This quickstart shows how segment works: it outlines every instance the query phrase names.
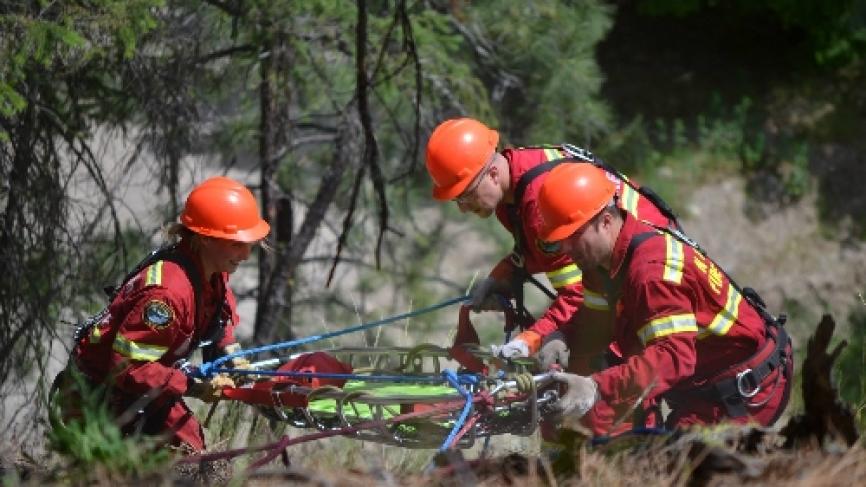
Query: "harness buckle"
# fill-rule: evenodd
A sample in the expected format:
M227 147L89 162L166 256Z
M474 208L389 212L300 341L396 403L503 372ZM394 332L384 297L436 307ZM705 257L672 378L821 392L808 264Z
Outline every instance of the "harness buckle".
M509 258L512 264L519 268L524 268L525 262L524 256L516 252L511 252Z
M736 379L737 391L742 397L747 399L753 397L759 393L761 389L761 385L757 384L750 390L746 389L751 386L745 383L748 377L753 383L757 382L752 369L750 368L736 374Z
M175 362L172 367L179 370L187 376L190 377L195 377L198 371L198 367L192 364L189 360L185 358L181 358Z

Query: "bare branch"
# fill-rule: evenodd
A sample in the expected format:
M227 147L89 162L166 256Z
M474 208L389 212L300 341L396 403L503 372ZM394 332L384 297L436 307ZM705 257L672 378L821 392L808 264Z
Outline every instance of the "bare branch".
M375 250L377 269L381 264L381 246L387 226L389 212L387 203L384 180L378 161L378 148L374 133L369 109L368 92L368 81L366 67L367 21L366 0L357 1L358 9L358 21L356 25L356 94L359 117L363 128L365 143L363 164L370 169L371 178L379 201L379 231Z

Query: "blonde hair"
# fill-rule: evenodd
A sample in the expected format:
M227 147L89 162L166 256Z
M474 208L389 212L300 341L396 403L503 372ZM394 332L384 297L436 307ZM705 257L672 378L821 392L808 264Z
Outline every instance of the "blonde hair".
M197 253L200 249L200 236L180 223L176 222L173 222L163 225L161 232L166 243L171 244L179 243L181 241L188 241L192 250Z
M182 241L188 241L191 249L195 252L199 252L201 244L201 239L208 238L217 238L215 237L208 237L195 233L180 223L176 222L166 223L162 228L161 232L166 243L173 244ZM267 253L272 253L274 249L265 238L255 243L259 246Z

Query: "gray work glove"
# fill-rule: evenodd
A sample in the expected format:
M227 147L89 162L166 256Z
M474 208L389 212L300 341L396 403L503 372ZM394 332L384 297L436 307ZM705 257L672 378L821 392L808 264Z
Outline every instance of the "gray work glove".
M544 337L544 341L541 348L538 353L537 357L543 370L549 369L551 365L558 364L564 369L568 366L569 350L566 343L566 339L563 333L556 331Z
M596 383L592 378L563 372L553 372L552 376L554 380L567 385L567 392L552 406L563 416L572 416L575 420L583 417L595 404L599 398L598 387Z
M468 294L470 298L467 304L471 307L472 311L477 313L483 311L504 311L503 298L496 294L504 294L508 292L508 285L491 277L487 277L474 283Z
M506 359L528 357L529 355L529 347L527 343L519 338L515 338L501 346L491 345L492 354L497 357L501 357Z

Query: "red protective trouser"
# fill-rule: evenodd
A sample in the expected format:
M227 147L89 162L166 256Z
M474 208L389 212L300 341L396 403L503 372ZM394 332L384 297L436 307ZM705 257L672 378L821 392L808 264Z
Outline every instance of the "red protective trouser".
M158 407L145 417L138 416L131 419L127 424L121 425L121 429L124 434L132 434L138 431L147 435L164 435L170 444L177 446L186 445L197 451L205 450L205 441L202 428L195 416L183 400L178 399L169 405ZM124 415L122 406L113 408L118 415ZM130 398L121 398L120 404L131 404Z

